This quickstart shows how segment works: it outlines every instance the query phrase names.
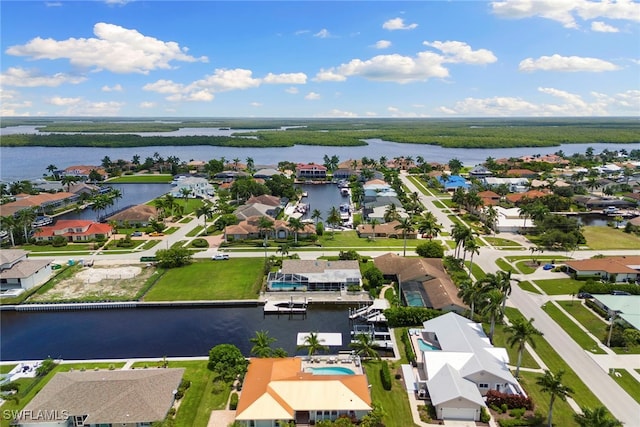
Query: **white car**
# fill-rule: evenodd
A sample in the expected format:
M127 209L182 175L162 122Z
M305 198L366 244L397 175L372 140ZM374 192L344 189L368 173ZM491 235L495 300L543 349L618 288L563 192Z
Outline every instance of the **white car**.
M228 254L215 254L212 258L212 260L229 260L230 258Z

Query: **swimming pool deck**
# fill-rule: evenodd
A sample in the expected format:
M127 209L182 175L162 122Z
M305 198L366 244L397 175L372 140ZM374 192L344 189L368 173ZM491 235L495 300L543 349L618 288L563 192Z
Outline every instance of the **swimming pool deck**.
M410 340L415 354L417 363L423 363L423 352L420 350L420 346L418 340L421 339L427 344L437 348L438 346L423 337L421 330L417 329L409 329L408 333L409 333Z
M365 373L364 372L359 356L347 354L340 354L336 355L324 355L302 356L302 371L310 373L312 369L319 368L331 368L342 367L350 369L356 374L360 375Z

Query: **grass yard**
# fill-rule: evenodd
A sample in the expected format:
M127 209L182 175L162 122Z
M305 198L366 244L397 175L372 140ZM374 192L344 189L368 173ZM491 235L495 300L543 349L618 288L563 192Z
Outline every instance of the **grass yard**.
M147 293L144 299L148 301L213 300L237 300L257 298L260 287L262 283L263 262L250 258L233 258L227 261L205 261L195 262L188 266L168 270Z
M535 410L540 412L544 417L546 426L550 397L549 393L543 393L540 388L536 383L537 379L543 375L530 372L520 372L520 383L524 388L529 397L535 402ZM552 421L554 426L571 427L578 426L574 419L574 412L567 402L556 399L553 408L553 417ZM563 382L567 378L567 374L564 375Z
M630 373L623 369L616 369L614 375L610 375L625 391L639 403L640 403L640 384Z
M537 255L533 256L529 255L519 255L515 256L509 256L505 257L509 262L513 262L521 260L532 260L549 261L553 261L571 259L571 257L564 256L546 255Z
M139 175L124 175L116 178L110 179L106 182L111 183L168 183L172 181L173 177L171 174L143 174Z
M564 278L560 279L552 279L536 280L535 283L548 295L566 295L577 294L579 290L585 283L584 281L580 281L569 278Z
M207 360L200 361L169 361L169 368L186 368L183 379L191 381L191 385L184 395L177 412L175 419L175 427L206 427L208 423L212 410L224 409L230 393L231 388L229 384L218 382L214 383L214 373L207 369ZM143 368L147 366L155 369L156 362L138 362L133 365L136 368Z
M510 364L515 367L517 363L518 352L516 347L512 347L507 344L508 335L504 331L505 325L497 324L496 323L493 341L494 346L507 348ZM538 364L528 351L525 349L522 359L521 367L528 368L533 368L537 369L541 367Z
M500 258L495 261L495 262L498 267L502 270L505 271L514 270L513 266L506 261L502 258Z
M621 229L615 229L610 227L596 226L587 226L583 228L583 234L590 249L595 250L622 249L636 249L640 248L640 237L633 234L623 232Z
M518 243L514 241L507 239L495 237L491 237L485 236L484 239L493 246L504 247L520 247L522 246Z
M437 200L436 200L431 203L435 204L433 205L440 209L444 209L447 207L441 201Z
M473 276L476 280L480 280L484 278L485 278L486 274L477 263L474 262L472 266L471 267L471 272ZM468 269L470 265L470 262L465 260L465 264Z
M67 245L59 247L55 247L51 245L23 245L19 247L19 248L29 252L69 252L90 251L94 249L94 244L92 243L84 244L86 243L68 243Z
M6 374L10 372L11 370L17 366L17 364L9 364L5 365L0 365L0 374Z
M599 343L595 341L577 325L554 304L551 301L542 307L545 312L573 338L573 340L585 350L589 351L594 354L603 354L606 352L599 347Z
M552 372L556 373L561 369L565 371L563 378L563 383L574 390L574 399L581 408L585 406L593 408L599 406L603 406L599 400L592 392L580 379L571 368L557 353L543 337L535 337L534 340L536 344L535 351L537 353ZM523 318L522 314L516 309L507 306L506 314L509 319L513 320L519 317ZM556 421L556 426L572 425L576 424L564 424ZM569 409L568 411L571 415L574 412ZM545 404L543 399L539 404ZM523 373L528 376L533 374ZM554 414L557 413L554 406ZM548 402L548 395L545 400ZM540 401L536 400L537 404Z
M363 364L371 389L372 401L380 405L383 409L385 414L383 418L384 425L387 427L404 427L415 426L412 416L406 392L402 380L395 379L395 374L400 364L397 362L391 364L390 368L392 380L392 389L388 391L382 387L380 372L381 363L388 363L385 361L368 361Z
M541 292L536 288L528 281L520 281L522 282L518 282L518 286L522 289L526 291L531 292L537 294L541 294Z
M319 238L318 241L323 247L332 248L354 248L363 247L386 248L390 247L403 249L404 244L404 240L401 236L397 239L391 238L384 238L378 237L374 239L359 238L356 231L338 231L332 234L330 231L325 231L324 235ZM407 239L407 249L411 248L415 248L420 241L417 239Z
M204 226L200 225L198 225L187 233L186 232L186 237L194 237L200 233L204 228Z
M607 335L608 329L608 323L584 306L580 300L575 301L558 301L559 305L565 309L565 310L595 336L601 339Z

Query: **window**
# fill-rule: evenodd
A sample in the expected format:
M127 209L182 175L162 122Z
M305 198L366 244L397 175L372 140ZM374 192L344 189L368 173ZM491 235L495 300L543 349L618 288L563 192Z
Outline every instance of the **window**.
M482 389L486 389L489 388L489 384L485 383L480 383L479 382L478 387Z

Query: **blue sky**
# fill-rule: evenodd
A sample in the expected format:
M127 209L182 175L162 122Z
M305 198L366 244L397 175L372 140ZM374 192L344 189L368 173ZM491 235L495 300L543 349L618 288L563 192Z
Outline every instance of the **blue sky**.
M640 2L628 0L375 1L336 2L286 1L280 2L210 1L1 1L0 109L2 116L352 117L611 116L640 116Z

